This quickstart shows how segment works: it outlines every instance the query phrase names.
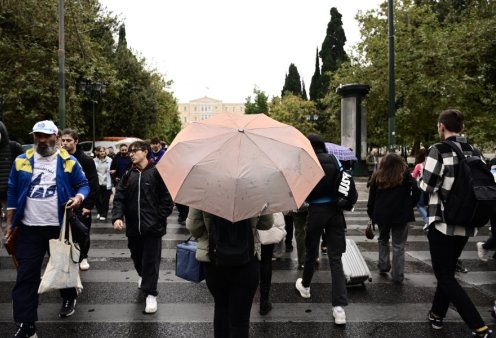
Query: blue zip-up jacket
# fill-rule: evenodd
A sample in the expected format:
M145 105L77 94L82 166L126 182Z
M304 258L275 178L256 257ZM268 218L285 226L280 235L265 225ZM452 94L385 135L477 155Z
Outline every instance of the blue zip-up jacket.
M90 191L88 182L79 162L64 149L59 149L57 160L57 165L56 180L59 209L59 224L62 224L63 214L63 204L67 202L70 198L78 194L86 198ZM27 196L32 180L34 160L34 149L29 149L25 154L21 154L16 158L9 175L8 184L8 188L7 209L17 209L12 224L12 228L18 225L24 214L24 210Z

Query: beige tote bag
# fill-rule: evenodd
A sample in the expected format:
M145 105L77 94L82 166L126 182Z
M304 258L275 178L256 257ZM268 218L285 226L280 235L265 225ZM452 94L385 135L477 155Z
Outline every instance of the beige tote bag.
M69 225L69 233L68 240L65 240L65 233L67 224L66 209L64 213L63 221L60 233L59 238L49 240L49 244L50 256L38 290L39 294L55 290L75 287L81 289L83 288L80 278L79 271L79 258L80 252L78 247L73 243L71 227Z

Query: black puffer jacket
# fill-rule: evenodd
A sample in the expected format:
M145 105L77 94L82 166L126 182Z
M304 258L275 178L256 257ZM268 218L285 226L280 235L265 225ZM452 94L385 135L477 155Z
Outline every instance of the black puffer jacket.
M318 136L314 134L309 134L308 138L311 144L324 171L325 175L314 188L306 199L311 203L311 201L316 199L328 197L332 198L336 198L335 194L337 190L337 186L336 186L339 173L340 173L340 168L336 167L334 161L326 151L324 142Z
M112 218L112 222L118 219L125 219L126 225L126 233L127 237L142 236L160 237L166 234L167 218L172 212L173 208L173 202L168 190L158 172L154 166L149 164L143 171L134 166L126 172L117 186L113 204Z
M19 143L9 140L8 133L6 127L3 122L0 122L0 133L1 137L0 142L0 197L5 199L7 192L7 187L8 179L13 161L14 161L17 156L23 153L22 148Z
M81 208L85 208L91 210L94 206L97 193L99 189L99 185L98 176L94 160L92 158L85 154L81 147L78 146L75 153L73 155L79 162L85 174L89 184L90 188L90 192L86 199L82 202Z

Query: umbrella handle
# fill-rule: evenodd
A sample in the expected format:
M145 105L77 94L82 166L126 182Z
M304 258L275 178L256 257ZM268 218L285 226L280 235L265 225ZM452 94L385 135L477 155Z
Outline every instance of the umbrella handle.
M266 202L262 208L258 216L259 217L261 216L264 211L268 208L268 202Z

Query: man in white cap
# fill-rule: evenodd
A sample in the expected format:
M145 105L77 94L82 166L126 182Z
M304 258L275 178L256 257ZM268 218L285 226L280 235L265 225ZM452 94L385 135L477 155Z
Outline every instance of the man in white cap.
M14 321L18 324L14 337L36 337L36 330L35 323L37 319L38 295L37 291L39 286L43 259L49 247L49 240L59 237L65 203L72 209L77 209L89 192L88 182L77 160L64 149L59 149L56 145L58 129L52 121L45 120L36 123L33 128L34 148L19 156L15 160L15 165L10 174L8 182L7 215L7 222L6 238L10 237L14 228L18 227L15 255L19 264L17 272L16 282L12 292ZM72 315L75 310L77 292L75 288L59 290L64 302L58 316L62 318Z

